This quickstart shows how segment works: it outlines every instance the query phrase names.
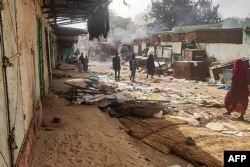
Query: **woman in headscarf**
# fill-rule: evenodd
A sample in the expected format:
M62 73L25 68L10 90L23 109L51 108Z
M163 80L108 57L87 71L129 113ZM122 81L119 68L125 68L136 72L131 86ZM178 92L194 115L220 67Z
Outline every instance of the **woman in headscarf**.
M249 96L247 81L247 67L245 63L240 59L238 59L234 61L234 65L232 73L232 82L230 90L227 93L224 101L227 112L223 114L225 115L229 115L234 111L241 113L239 119L244 119L244 115L246 112L248 105L248 94Z
M147 74L146 78L148 78L148 75L151 75L151 79L153 79L153 77L155 69L154 59L153 54L150 54L147 60L147 65L146 63L147 70Z

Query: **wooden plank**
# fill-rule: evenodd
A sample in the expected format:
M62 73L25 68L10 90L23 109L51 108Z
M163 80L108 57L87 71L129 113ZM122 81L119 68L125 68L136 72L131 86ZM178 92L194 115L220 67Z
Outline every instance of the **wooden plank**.
M122 101L124 102L117 101L113 101L110 106L121 113L122 113L125 115L131 116L132 115L136 115L142 117L153 117L153 115L161 111L162 110L164 110L165 106L160 103L156 103L145 101Z

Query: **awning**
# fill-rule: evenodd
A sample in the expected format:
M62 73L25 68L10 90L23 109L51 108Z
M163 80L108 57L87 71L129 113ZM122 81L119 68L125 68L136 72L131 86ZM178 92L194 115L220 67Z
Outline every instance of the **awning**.
M47 15L48 23L52 25L66 25L85 22L90 16L98 7L102 2L106 2L103 0L43 0L43 13Z
M98 14L99 9L103 9L104 4L108 5L107 4L107 0L43 0L43 12L48 21L48 24L50 24L58 38L61 39L65 39L75 41L75 40L79 35L86 34L90 33L91 36L93 29L94 33L96 31L96 27L100 27L99 25L93 26L87 31L85 31L81 29L64 27L64 26L69 25L86 22L90 17L92 21L96 16L94 15ZM95 19L93 24L97 24L96 21L100 22L106 21L106 19L105 18ZM103 32L102 28L101 30L101 34ZM98 31L98 35L100 34ZM87 32L90 31L92 32Z

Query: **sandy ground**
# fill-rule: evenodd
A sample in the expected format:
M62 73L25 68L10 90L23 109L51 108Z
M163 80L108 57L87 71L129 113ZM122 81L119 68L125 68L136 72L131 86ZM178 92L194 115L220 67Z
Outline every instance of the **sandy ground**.
M190 163L172 154L166 155L131 137L125 132L124 128L116 118L111 118L108 114L101 112L95 105L76 105L70 104L70 102L53 94L53 91L65 91L70 87L62 83L70 78L62 79L54 79L51 83L51 93L44 99L43 103L44 115L41 130L38 131L36 140L32 148L32 153L29 159L29 163L31 167L52 167L56 166L63 167L119 167L161 167L172 166L179 167L177 166L188 167L192 166ZM95 66L93 61L89 71L96 72L105 72L105 70L110 70L111 64L103 64ZM76 72L75 70L64 70L64 72L71 75L75 78L80 78L79 81L81 84L83 78L88 74ZM128 78L128 69L124 68L122 75L124 78ZM141 78L145 77L143 74ZM137 79L140 80L139 76Z
M44 116L41 130L37 134L36 142L33 146L31 155L29 161L30 167L52 167L56 166L65 167L109 167L113 166L144 167L192 167L190 163L173 154L166 155L154 149L132 137L127 134L122 125L117 118L112 118L107 114L101 111L94 105L78 105L72 104L68 101L55 95L54 92L62 91L66 91L71 87L63 83L66 81L81 85L88 74L79 72L76 70L61 70L66 74L73 76L73 78L52 79L51 84L51 92L43 101ZM136 81L142 83L150 84L153 88L163 88L172 89L183 93L183 96L187 96L187 102L190 94L197 96L197 98L201 96L207 96L209 101L210 99L222 104L227 91L218 89L214 86L210 86L205 82L189 81L175 82L171 76L155 76L154 79L146 79L146 75L137 71L136 76ZM199 112L215 114L217 120L227 122L235 126L240 130L249 130L249 111L245 117L246 121L242 122L223 117L221 113L225 112L225 108L204 107L186 102L184 103L175 103L179 110L184 110L189 113ZM112 72L111 63L104 63L90 62L90 73ZM129 71L127 66L123 65L121 75L125 81L129 80ZM244 148L244 142L240 143L236 141L238 148ZM171 102L180 101L180 99L172 97ZM64 68L74 69L76 67L66 65ZM249 138L243 139L249 142ZM197 131L197 135L202 132ZM220 141L222 145L224 141ZM211 146L209 149L213 149Z

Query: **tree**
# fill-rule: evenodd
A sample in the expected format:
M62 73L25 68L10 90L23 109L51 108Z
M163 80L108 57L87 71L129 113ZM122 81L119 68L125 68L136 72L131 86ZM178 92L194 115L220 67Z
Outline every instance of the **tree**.
M199 25L201 23L207 24L216 23L220 21L222 21L221 20L220 16L218 12L219 6L218 4L215 6L212 5L212 0L197 0L199 1L195 4L197 12L198 21Z
M196 1L190 0L151 0L151 4L152 4L150 11L146 14L146 19L153 18L155 19L153 23L162 23L167 29L171 29L175 26L180 26L189 25L200 24L215 23L221 20L218 11L219 5L213 6L212 4L212 0L200 0Z

